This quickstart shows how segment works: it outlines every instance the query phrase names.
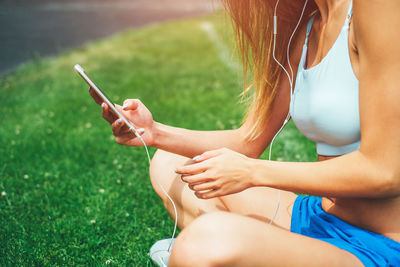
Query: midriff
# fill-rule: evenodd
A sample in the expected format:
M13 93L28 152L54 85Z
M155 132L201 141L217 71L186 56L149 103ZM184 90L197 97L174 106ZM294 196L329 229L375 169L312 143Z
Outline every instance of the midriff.
M400 243L400 197L390 198L328 198L324 197L321 204L324 211L337 217L351 224L364 229L380 234L396 241ZM318 155L318 161L328 160L337 156L328 156Z

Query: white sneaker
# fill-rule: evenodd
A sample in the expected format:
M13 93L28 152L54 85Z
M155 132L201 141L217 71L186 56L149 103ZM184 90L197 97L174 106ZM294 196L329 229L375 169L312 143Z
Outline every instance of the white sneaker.
M169 238L167 239L160 240L153 244L151 248L150 249L149 255L153 262L158 266L163 267L167 267L170 255L170 252L175 241L175 239Z

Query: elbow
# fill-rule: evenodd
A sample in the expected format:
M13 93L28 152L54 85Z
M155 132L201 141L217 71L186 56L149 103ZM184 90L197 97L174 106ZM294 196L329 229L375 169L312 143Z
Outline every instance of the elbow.
M250 143L247 143L246 145L248 149L245 154L246 156L250 158L257 159L261 156L264 150L258 146Z
M249 158L257 159L261 156L262 152L262 151L260 152L252 147L248 145L244 144L244 149L243 149L237 152L244 154L242 155L244 155Z
M240 129L237 129L237 135L236 139L239 140L239 147L237 150L237 152L241 153L250 158L257 159L261 156L265 148L262 143L258 140L251 140L247 137L242 128L238 128Z
M381 177L379 185L379 189L375 192L379 192L386 197L396 197L400 196L400 172L398 171L388 171L384 176L386 177Z
M359 165L360 169L364 174L367 182L369 184L366 188L366 192L369 197L376 198L385 198L396 197L400 196L400 167L396 160L387 160L387 157L372 157L365 153L361 153L358 155L362 155L361 160L362 164Z
M250 151L247 151L246 156L250 158L257 159L262 155L262 153L264 152L259 149L250 147L248 148L253 148L248 150Z

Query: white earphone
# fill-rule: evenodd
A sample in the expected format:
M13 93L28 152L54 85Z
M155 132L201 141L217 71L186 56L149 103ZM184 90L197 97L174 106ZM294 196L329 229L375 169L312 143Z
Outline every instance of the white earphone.
M292 100L293 90L293 70L290 63L290 45L293 37L299 26L303 16L308 0L306 0L300 17L293 32L290 37L288 42L287 51L286 55L290 71L290 74L280 62L276 59L275 52L276 45L277 29L277 17L276 13L278 5L280 0L277 0L274 10L273 23L273 33L274 37L273 44L273 58L276 63L281 67L288 78L290 87L290 104ZM272 139L269 147L269 151L268 160L271 160L272 149L273 143L275 139L289 121L290 117L290 107L284 122L280 129L277 132ZM280 205L280 190L278 190L278 197L277 206L273 215L269 223L272 224L278 212Z

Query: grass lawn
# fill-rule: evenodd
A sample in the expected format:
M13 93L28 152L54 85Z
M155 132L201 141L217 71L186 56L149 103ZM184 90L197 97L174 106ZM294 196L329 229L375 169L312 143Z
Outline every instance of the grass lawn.
M230 58L223 55L221 48L232 47L228 21L219 13L203 17L152 26L123 33L104 40L93 42L82 48L63 54L56 58L40 60L19 68L15 73L0 78L0 231L0 265L32 266L91 265L111 265L152 266L147 254L152 242L171 235L173 224L150 186L146 156L142 148L123 147L114 142L109 125L100 118L100 109L89 97L85 83L73 70L73 65L80 62L100 88L104 88L115 102L120 103L126 98L140 98L149 108L157 121L175 126L201 130L228 129L239 126L244 110L238 96L242 87L240 72L227 63ZM273 159L289 161L306 161L315 160L315 146L301 135L291 122L274 144ZM222 34L217 39L205 29L211 28Z

